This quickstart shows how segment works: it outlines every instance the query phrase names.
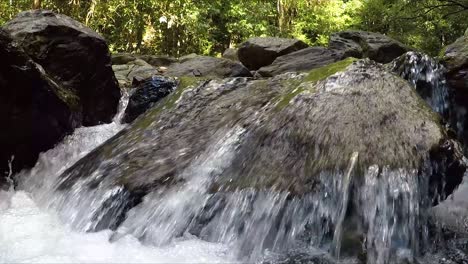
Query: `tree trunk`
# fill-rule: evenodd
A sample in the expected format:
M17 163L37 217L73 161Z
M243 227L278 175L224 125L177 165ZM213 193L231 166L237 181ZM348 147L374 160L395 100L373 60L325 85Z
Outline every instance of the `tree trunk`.
M33 9L40 9L41 7L41 5L42 1L40 0L33 0Z

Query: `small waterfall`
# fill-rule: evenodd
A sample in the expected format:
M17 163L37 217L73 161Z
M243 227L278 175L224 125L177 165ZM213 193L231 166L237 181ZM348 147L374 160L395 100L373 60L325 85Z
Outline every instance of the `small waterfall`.
M449 116L450 104L449 89L445 78L446 68L433 58L425 54L417 52L408 52L395 60L392 66L392 70L403 78L412 83L420 95L431 107L434 111L440 114L448 120Z

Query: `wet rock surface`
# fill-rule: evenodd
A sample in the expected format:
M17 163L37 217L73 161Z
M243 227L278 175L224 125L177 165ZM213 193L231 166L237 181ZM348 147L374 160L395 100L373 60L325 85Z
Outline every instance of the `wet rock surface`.
M256 70L264 66L270 65L277 57L291 53L295 51L303 49L308 47L308 45L301 41L296 39L291 39L267 37L259 37L255 38L252 38L243 43L239 46L237 54L240 61L250 70Z
M0 122L2 126L0 133L0 187L6 183L5 176L10 172L9 161L11 161L11 168L13 173L25 168L33 167L40 153L51 148L65 136L70 133L81 119L72 113L71 106L67 104L67 98L64 99L63 88L57 85L44 71L41 66L35 63L12 39L9 34L0 29Z
M23 12L3 26L3 29L9 33L35 62L41 65L54 82L63 87L66 92L67 100L74 105L74 112L82 112L82 125L89 126L110 122L116 113L120 97L120 89L111 67L111 60L106 41L95 32L69 17L44 10L35 10Z

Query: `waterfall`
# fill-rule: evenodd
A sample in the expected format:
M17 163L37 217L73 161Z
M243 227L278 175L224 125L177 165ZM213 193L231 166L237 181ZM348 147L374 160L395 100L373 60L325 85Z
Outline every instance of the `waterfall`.
M425 54L416 52L408 52L393 62L392 70L411 83L420 95L431 107L435 112L439 113L448 120L449 116L450 99L448 85L445 78L446 68L433 58Z

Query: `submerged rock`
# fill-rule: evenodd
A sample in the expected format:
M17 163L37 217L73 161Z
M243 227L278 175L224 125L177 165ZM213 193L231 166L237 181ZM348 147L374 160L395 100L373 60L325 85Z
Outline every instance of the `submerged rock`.
M38 154L53 147L57 143L76 126L79 121L79 116L74 116L71 110L72 106L67 104L69 98L63 88L56 84L44 71L41 66L32 61L28 55L16 44L6 32L0 29L0 123L2 127L0 131L0 188L6 181L5 176L10 172L9 161L11 161L11 168L13 173L25 168L33 166L38 158Z
M367 58L382 63L387 63L412 49L393 39L379 33L360 31L344 31L330 35L329 48L341 51L346 57Z
M291 39L268 37L258 37L249 39L245 42L240 45L237 54L240 61L250 70L256 70L264 66L270 65L277 57L291 53L308 47L306 43L296 39Z
M120 89L111 67L111 60L106 41L100 35L76 21L64 15L58 14L45 10L34 10L20 13L17 17L4 25L3 29L11 34L15 40L36 63L40 64L51 78L58 84L63 87L68 101L74 105L74 111L82 113L83 125L90 126L102 123L109 123L117 112L120 96Z
M157 102L168 95L174 90L176 86L176 82L174 79L165 77L158 76L154 76L145 80L137 87L135 92L130 96L128 104L124 114L123 121L124 123L128 123L132 122L140 115L150 108Z
M447 134L438 116L419 96L408 82L368 59L351 64L338 62L306 74L284 74L265 80L242 78L206 81L197 86L182 86L116 136L75 164L62 175L57 191L63 195L81 193L80 204L89 204L95 214L111 190L125 188L129 202L121 201L119 208L130 208L136 200L143 202L130 211L112 239L131 233L145 242L160 245L189 232L209 241L232 243L235 251L247 261L258 260L264 251L283 252L302 244L328 248L335 255L345 254L366 259L368 263L379 263L386 259L394 259L404 254L410 259L415 257L425 230L425 210L430 207L434 196L450 193L461 180L465 168L461 157L453 150L458 145ZM119 209L112 217L99 217L121 219L127 212Z

